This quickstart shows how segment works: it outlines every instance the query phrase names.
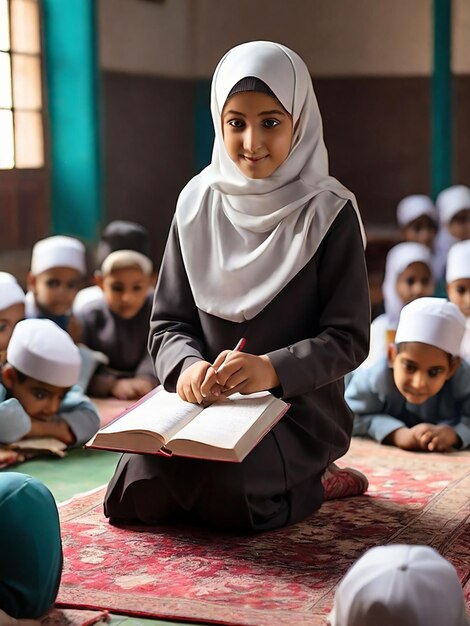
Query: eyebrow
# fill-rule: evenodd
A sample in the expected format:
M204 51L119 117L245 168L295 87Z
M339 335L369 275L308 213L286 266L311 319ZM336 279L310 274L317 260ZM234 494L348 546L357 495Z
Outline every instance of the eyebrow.
M263 111L258 114L258 117L261 116L277 114L277 115L281 115L285 116L287 114L286 113L282 111L277 109L272 109L274 110ZM238 115L242 117L246 117L247 116L243 113L238 111L233 110L229 110L224 113L224 117L229 114L236 115Z
M418 366L418 363L412 360L404 358L403 361L408 365ZM432 365L427 368L427 370L434 369L443 369L445 366L441 364L437 365Z
M33 390L35 392L40 392L50 396L52 395L52 392L45 388L38 386L39 387L34 387Z

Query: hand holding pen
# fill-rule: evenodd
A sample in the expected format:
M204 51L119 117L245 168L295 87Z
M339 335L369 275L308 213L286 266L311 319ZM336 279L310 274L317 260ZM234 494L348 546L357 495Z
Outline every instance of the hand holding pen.
M220 386L225 397L237 392L246 394L271 389L279 385L279 379L269 358L267 355L257 355L241 352L246 343L244 339L241 339L233 351L224 351L217 358L213 365L217 375L217 382Z

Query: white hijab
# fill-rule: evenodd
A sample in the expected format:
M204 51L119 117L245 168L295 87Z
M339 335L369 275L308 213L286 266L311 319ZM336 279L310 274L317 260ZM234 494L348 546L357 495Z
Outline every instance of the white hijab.
M404 304L397 292L396 286L398 278L406 269L411 264L417 262L425 263L429 267L432 275L432 260L430 248L422 244L414 242L403 242L396 245L388 251L386 260L384 280L382 286L382 291L384 299L384 306L390 328L396 328L398 321L400 312Z
M328 158L323 139L321 118L308 69L299 56L284 46L270 42L248 42L232 49L221 59L212 78L211 107L215 137L211 164L189 182L180 194L176 211L176 216L183 259L196 306L205 312L230 321L241 322L256 316L312 258L334 220L347 201L351 201L356 211L364 240L365 235L354 195L328 173ZM229 92L238 81L251 75L266 83L293 118L295 129L290 153L282 165L267 179L252 179L245 176L227 154L222 135L221 114Z

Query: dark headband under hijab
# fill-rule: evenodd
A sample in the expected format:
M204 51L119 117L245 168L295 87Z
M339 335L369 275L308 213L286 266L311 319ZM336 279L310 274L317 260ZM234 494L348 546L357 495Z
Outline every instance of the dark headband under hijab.
M232 88L227 96L227 100L234 95L238 93L243 92L251 91L265 93L268 95L277 99L274 93L265 82L253 76L248 76L250 77L245 77L238 81Z

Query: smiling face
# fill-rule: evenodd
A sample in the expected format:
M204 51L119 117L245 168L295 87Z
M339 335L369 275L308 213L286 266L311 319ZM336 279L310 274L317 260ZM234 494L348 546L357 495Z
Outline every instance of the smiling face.
M408 402L415 404L422 404L439 392L445 383L454 373L460 363L460 359L456 357L452 358L444 351L437 347L422 343L414 342L402 343L398 348L392 344L389 349L389 361L393 369L393 375L395 383L400 393L405 397Z
M25 411L31 418L46 421L58 413L60 405L68 389L68 388L59 387L39 381L33 378L23 376L16 371L12 366L7 364L3 371L3 381L5 386L10 392L13 397L17 399Z
M128 268L116 269L104 276L97 276L97 282L103 291L109 309L114 313L124 319L131 319L138 313L144 304L149 290L152 284L151 277L147 275L139 268L130 267Z
M398 277L396 285L396 291L404 305L420 297L431 296L433 292L433 283L430 269L424 262L416 262L410 264Z
M292 117L282 106L277 99L264 93L250 91L238 93L228 99L222 113L222 129L224 144L230 158L247 177L255 179L261 179L269 177L286 159L291 149L293 133Z
M37 275L37 276L30 274L28 278L28 287L34 294L36 302L39 308L45 312L54 315L65 315L72 307L73 302L82 282L82 277L79 271L75 269L63 267L57 268L52 268Z
M447 285L447 291L449 300L458 306L463 315L470 317L470 278L464 278L453 281Z

